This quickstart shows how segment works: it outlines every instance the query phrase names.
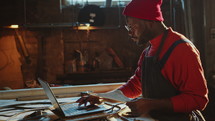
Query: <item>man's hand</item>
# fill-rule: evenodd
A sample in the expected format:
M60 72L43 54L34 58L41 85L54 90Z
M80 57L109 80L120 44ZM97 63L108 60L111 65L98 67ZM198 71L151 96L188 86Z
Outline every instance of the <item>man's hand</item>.
M87 96L83 96L75 102L79 103L79 106L83 104L84 104L85 107L89 101L90 105L99 104L101 104L100 98L97 96L89 95L85 95Z
M140 116L146 114L152 110L153 109L152 102L153 104L153 100L148 99L144 99L140 98L142 99L135 99L131 101L126 103L126 104L131 110L132 117L133 116Z
M126 103L126 104L131 110L132 115L135 116L141 116L148 115L149 112L153 110L158 110L162 109L163 110L168 111L172 110L172 105L170 100L168 99L150 99L138 98L140 99L135 99L131 101Z

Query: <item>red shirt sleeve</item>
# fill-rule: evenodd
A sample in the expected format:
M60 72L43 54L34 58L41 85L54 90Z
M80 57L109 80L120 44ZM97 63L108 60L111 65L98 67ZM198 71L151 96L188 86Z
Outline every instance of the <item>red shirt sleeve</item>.
M167 76L168 80L170 80L174 87L180 91L180 94L171 98L172 104L173 104L173 108L175 112L190 112L197 109L199 110L203 110L207 104L208 102L208 98L207 96L208 92L206 82L206 80L204 76L204 72L201 63L198 50L193 46L188 44L181 44L174 50L174 54L171 54L171 55L166 63L162 72L166 78Z
M128 80L126 84L125 84L119 88L123 93L126 97L133 98L135 98L141 95L142 93L141 75L142 62L144 58L144 50L143 53L142 53L138 62L138 66L133 76Z

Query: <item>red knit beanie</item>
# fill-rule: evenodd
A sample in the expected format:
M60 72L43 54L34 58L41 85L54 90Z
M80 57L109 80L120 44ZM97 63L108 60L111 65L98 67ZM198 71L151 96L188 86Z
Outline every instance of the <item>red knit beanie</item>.
M162 0L132 0L125 8L123 12L123 16L124 15L137 18L141 19L152 20L158 21L162 21L164 20L162 15L161 8Z

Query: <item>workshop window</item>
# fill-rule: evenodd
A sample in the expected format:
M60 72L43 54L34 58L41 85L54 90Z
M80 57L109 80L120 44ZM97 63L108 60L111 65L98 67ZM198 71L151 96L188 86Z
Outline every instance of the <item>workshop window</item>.
M131 0L62 0L64 5L77 5L77 4L82 6L83 4L83 6L87 4L91 4L96 5L103 7L111 7L118 6L123 7L128 4Z

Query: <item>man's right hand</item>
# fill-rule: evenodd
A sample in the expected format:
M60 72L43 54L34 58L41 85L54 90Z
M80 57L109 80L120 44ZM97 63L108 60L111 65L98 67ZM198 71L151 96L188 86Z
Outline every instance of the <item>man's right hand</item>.
M76 101L76 102L80 104L79 105L80 107L83 103L85 107L86 106L87 106L88 101L90 104L91 105L97 104L101 104L102 103L100 99L100 97L91 95L85 95L87 96L83 96Z

